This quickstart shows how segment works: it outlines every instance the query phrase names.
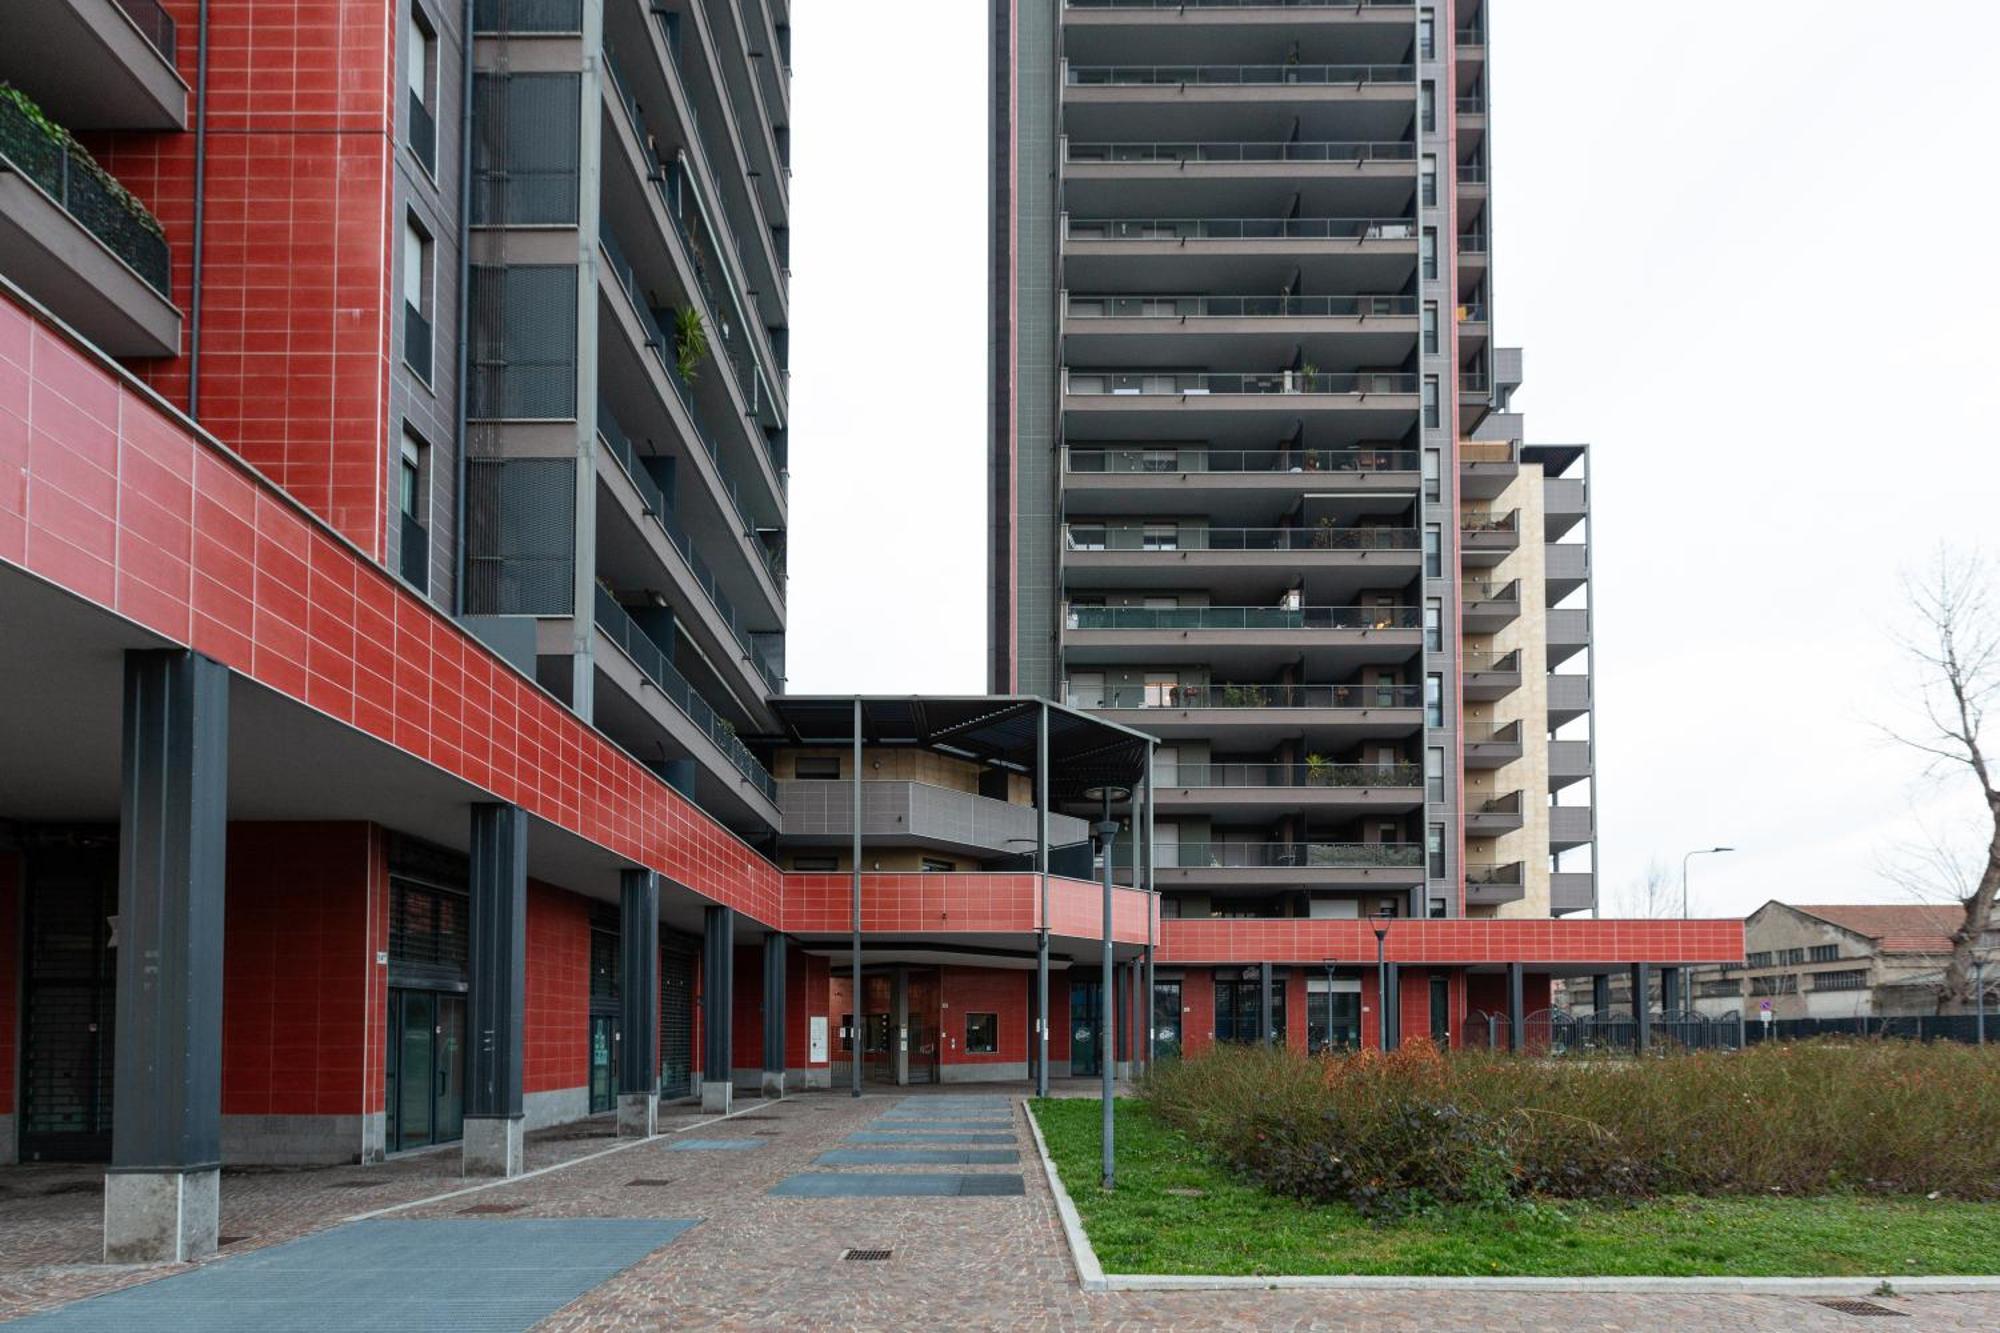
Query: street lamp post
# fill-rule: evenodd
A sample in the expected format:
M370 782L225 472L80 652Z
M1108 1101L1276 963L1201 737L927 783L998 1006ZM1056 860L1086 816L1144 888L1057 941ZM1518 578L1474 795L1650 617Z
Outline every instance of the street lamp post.
M1322 961L1326 972L1325 1020L1323 1030L1323 1051L1332 1051L1332 1026L1334 986L1336 959L1325 957ZM1307 999L1308 1011L1308 1038L1310 1047L1310 995Z
M1389 1004L1385 952L1385 945L1388 928L1386 921L1381 921L1373 927L1378 949L1378 1024L1380 1049L1385 1053L1390 1049Z
M1975 954L1973 962L1973 972L1975 995L1975 1040L1977 1045L1981 1046L1985 1045L1985 1025L1983 971L1983 959Z
M1683 860L1682 884L1683 890L1683 920L1688 919L1690 915L1690 905L1688 871L1690 861L1693 856L1700 855L1728 853L1737 850L1730 846L1717 846L1707 849L1696 849L1685 854Z
M1102 856L1102 998L1100 1019L1101 1115L1102 1186L1107 1192L1115 1188L1114 1139L1114 1100L1116 1037L1115 1020L1116 998L1112 981L1114 966L1113 920L1113 858L1118 823L1112 816L1112 803L1130 794L1125 788L1108 786L1087 789L1085 799L1102 800L1102 819L1095 825Z

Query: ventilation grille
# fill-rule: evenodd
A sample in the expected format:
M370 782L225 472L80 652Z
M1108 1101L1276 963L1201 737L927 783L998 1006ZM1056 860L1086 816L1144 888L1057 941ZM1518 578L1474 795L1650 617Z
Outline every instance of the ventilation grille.
M1863 1317L1909 1317L1905 1312L1892 1309L1868 1300L1856 1299L1832 1299L1816 1302L1825 1308L1849 1315Z
M890 1260L893 1252L889 1249L848 1249L841 1254L844 1261L859 1262L880 1262Z

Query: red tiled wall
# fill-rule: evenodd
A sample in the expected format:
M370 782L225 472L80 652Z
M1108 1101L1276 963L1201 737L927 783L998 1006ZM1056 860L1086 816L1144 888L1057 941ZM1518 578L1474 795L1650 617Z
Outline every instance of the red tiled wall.
M331 0L299 5L258 0L210 0L200 413L203 424L377 560L384 554L388 381L392 351L393 179L397 107L394 51L397 5L391 0ZM109 133L84 136L101 163L160 216L173 256L173 295L185 314L191 313L195 146L193 97L189 99L190 133ZM190 88L195 84L197 0L164 0L180 28L179 59ZM187 402L189 364L185 356L140 367L154 387L183 408ZM184 320L184 353L192 320Z
M374 961L387 942L386 864L380 832L366 824L233 823L229 828L225 902L223 1082L222 1112L237 1115L352 1115L381 1109L387 971Z
M1305 1052L1308 1048L1306 975L1303 968L1294 968L1284 984L1285 1022L1285 1041L1292 1050Z
M1028 992L1035 974L1021 971L959 967L941 968L941 1063L975 1065L1025 1062L1028 1057ZM974 1054L965 1049L966 1015L971 1012L990 1012L997 1015L997 1051L992 1054Z
M1403 969L1399 975L1400 1023L1401 1039L1405 1041L1429 1040L1430 1030L1430 972L1423 969Z
M1066 974L1057 971L1050 976L1050 1015L1049 1042L1051 1063L1070 1060L1072 1041L1070 992Z
M1213 1045L1214 1011L1214 972L1208 968L1190 968L1185 973L1182 984L1183 1020L1183 1052L1189 1055Z
M733 1067L741 1069L761 1069L763 1064L763 951L760 945L740 946L735 950L735 969L731 1035Z
M1632 960L1667 964L1742 960L1743 924L1740 920L1402 919L1393 923L1386 940L1387 960L1415 966L1477 962L1572 963L1585 964ZM1208 963L1244 960L1315 964L1326 959L1373 965L1378 947L1369 921L1313 919L1203 919L1171 919L1161 923L1161 963Z
M828 1024L828 1056L837 1048L839 1013L831 1006L830 967L827 959L807 954L795 947L788 950L786 990L786 1065L788 1069L804 1069L810 1066L810 1017L824 1016ZM819 1061L817 1067L825 1067L830 1061Z
M528 1093L581 1087L588 1084L590 903L586 898L531 880L528 889L523 1088Z
M19 857L13 852L0 850L0 1115L12 1114L15 1109L16 1034L18 1019L16 1004L19 986L20 946L18 930L21 908L19 885Z

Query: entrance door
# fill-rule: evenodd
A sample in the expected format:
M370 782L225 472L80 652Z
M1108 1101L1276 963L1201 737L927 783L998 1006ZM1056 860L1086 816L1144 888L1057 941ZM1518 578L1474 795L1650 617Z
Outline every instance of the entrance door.
M616 1054L619 1037L617 1017L608 1015L591 1015L589 1022L589 1109L592 1114L613 1110L616 1104Z
M1154 986L1153 1017L1153 1044L1152 1055L1154 1059L1174 1059L1181 1054L1182 1032L1182 983L1177 980L1156 982Z
M1448 975L1441 973L1432 973L1429 980L1430 1008L1430 1033L1432 1042L1441 1048L1449 1047L1450 1029L1449 1001L1450 991Z
M24 1160L105 1161L111 1154L115 989L115 953L111 947L110 919L117 913L116 849L108 837L102 846L35 846L25 861L25 946L22 951L19 1156Z
M462 995L393 986L389 993L389 1040L387 1049L386 1148L392 1152L457 1141L463 1135L466 1001Z
M1215 1020L1215 1041L1254 1044L1262 1040L1262 1004L1260 982L1255 980L1218 979L1216 983ZM1276 1044L1283 1044L1286 1028L1284 979L1274 977L1272 987L1272 1030Z
M937 1082L940 1057L940 975L934 971L913 971L908 975L906 996L909 1030L909 1045L907 1055L908 1082L912 1084L925 1084Z
M694 973L699 944L693 937L663 932L661 947L660 1020L661 1039L660 1060L660 1096L669 1099L691 1096Z
M1071 1075L1077 1077L1095 1076L1102 1072L1102 985L1094 982L1072 982L1070 989L1071 1023Z
M1329 980L1323 977L1308 977L1308 1051L1318 1053L1331 1050L1358 1049L1361 1043L1360 983L1359 976L1343 975Z

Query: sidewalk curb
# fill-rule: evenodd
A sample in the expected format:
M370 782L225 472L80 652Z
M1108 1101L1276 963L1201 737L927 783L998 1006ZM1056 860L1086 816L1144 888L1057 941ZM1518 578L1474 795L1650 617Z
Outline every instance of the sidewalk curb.
M1886 1282L1896 1295L2000 1291L2000 1276L1715 1277L1615 1276L1593 1277L1441 1277L1412 1275L1240 1276L1106 1274L1091 1245L1073 1201L1060 1178L1028 1099L1023 1105L1083 1291L1240 1291L1307 1290L1643 1294L1688 1295L1760 1295L1798 1297L1874 1297Z

